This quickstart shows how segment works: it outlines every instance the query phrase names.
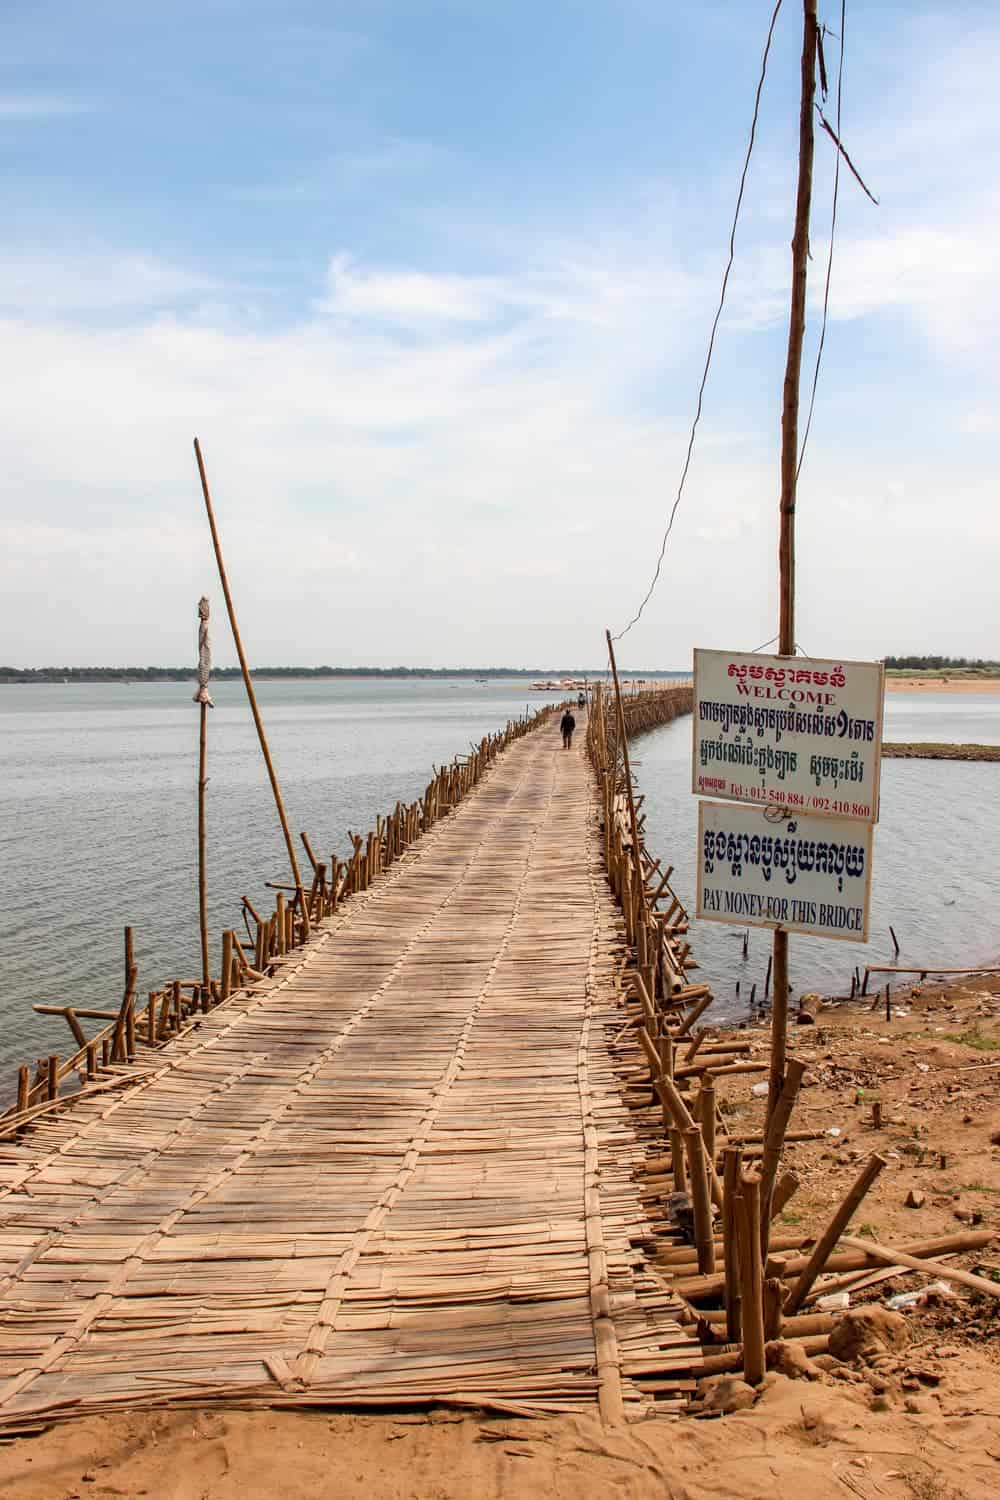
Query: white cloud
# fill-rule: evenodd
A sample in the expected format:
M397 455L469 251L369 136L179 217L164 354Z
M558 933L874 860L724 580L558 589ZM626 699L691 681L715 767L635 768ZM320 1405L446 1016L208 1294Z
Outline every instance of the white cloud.
M496 316L504 304L503 288L489 278L452 275L433 275L417 271L375 270L354 267L346 254L340 254L332 260L329 270L330 297L328 307L331 312L349 316L370 317L394 324L409 324L426 320L483 323Z
M0 250L0 314L19 316L44 315L149 313L153 309L189 306L221 291L219 283L207 275L181 268L151 253L124 251L95 245L78 248L69 253L40 248Z

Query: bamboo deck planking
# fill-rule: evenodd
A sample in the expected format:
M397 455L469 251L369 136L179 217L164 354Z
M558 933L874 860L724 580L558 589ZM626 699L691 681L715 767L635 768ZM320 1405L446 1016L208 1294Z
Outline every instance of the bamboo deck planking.
M371 886L322 923L274 976L240 992L153 1057L148 1076L126 1092L93 1093L0 1144L0 1424L149 1402L215 1400L289 1404L466 1401L549 1409L595 1402L611 1420L646 1401L631 1376L683 1369L697 1350L642 1248L652 1238L633 1171L642 1156L609 1046L622 1021L617 989L625 936L606 882L592 777L581 752L563 753L554 725L513 742L470 795Z

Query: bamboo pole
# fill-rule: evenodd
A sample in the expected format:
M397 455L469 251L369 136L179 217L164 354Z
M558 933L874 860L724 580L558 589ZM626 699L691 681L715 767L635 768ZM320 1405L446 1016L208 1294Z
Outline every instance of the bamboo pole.
M722 1219L724 1276L724 1300L728 1340L735 1342L741 1337L741 1282L739 1264L737 1205L742 1172L741 1153L739 1147L727 1147L723 1154L724 1168L723 1212Z
M884 1157L875 1152L869 1159L850 1190L838 1207L812 1252L807 1263L789 1294L785 1306L785 1312L790 1316L798 1311L815 1280L820 1274L847 1225L874 1182L887 1163Z
M798 182L792 252L793 269L789 331L783 394L779 550L779 614L778 655L795 656L795 521L797 481L799 392L805 316L814 141L813 116L818 35L817 0L803 0L804 16L801 79ZM773 985L771 1062L767 1113L769 1120L776 1109L783 1082L787 1039L789 934L779 928L773 933Z
M771 1198L781 1156L786 1131L806 1067L802 1060L793 1058L788 1060L777 1101L769 1117L763 1145L761 1173L761 1204L762 1257L766 1260L769 1231L772 1217Z
M772 1221L781 1212L801 1185L800 1180L794 1170L786 1170L774 1186L770 1200L770 1214Z
M221 999L226 1000L230 993L232 973L232 957L233 949L232 945L233 935L231 930L225 930L222 935L221 982Z
M605 630L614 684L619 736L624 769L625 785L631 832L633 859L636 870L640 871L640 843L624 715L620 685L613 644L610 630Z
M694 1231L699 1274L711 1274L715 1269L715 1250L711 1203L703 1139L700 1129L696 1126L683 1132L690 1179L690 1188L694 1219Z
M279 785L270 752L240 634L221 549L204 462L199 441L196 436L194 447L219 574L242 673L243 679L277 810L296 890L301 893L302 883L298 863ZM304 920L308 928L308 916L304 914Z
M861 1251L892 1266L899 1265L945 1279L994 1297L1000 1297L1000 1284L957 1267L948 1266L937 1260L918 1258L905 1252L861 1238L842 1236L841 1243L850 1249Z
M739 1242L741 1288L741 1310L744 1378L748 1385L759 1386L765 1375L763 1283L760 1249L760 1184L757 1176L747 1175L742 1177L736 1212Z
M697 1113L708 1159L714 1163L716 1158L716 1089L712 1075L708 1074L702 1082L697 1099Z
M675 1191L681 1193L687 1191L687 1174L683 1132L676 1126L671 1126L668 1131L671 1147L671 1164Z
M206 799L207 773L207 710L213 706L208 690L208 674L210 667L210 652L208 632L209 600L203 595L198 604L199 626L199 688L194 700L199 703L198 834L199 925L202 966L202 984L207 988L211 981L207 912Z

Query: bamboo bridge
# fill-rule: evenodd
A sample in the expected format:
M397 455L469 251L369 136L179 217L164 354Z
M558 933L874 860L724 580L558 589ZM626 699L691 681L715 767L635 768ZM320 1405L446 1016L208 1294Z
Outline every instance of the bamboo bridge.
M438 773L419 805L396 808L345 865L314 863L313 887L259 919L254 952L226 933L222 978L208 995L174 981L137 1010L133 967L120 1014L67 1061L43 1060L33 1081L22 1068L17 1106L0 1119L0 1432L63 1416L164 1403L400 1405L450 1400L523 1411L598 1404L609 1421L642 1409L654 1394L667 1411L683 1400L703 1352L654 1260L659 1225L641 1181L649 1140L632 1107L639 1051L625 966L636 958L642 992L664 994L676 1020L705 1007L707 987L688 983L685 912L655 860L639 878L621 791L596 778L581 735L567 753L548 709ZM690 689L674 687L625 700L628 732L690 710Z

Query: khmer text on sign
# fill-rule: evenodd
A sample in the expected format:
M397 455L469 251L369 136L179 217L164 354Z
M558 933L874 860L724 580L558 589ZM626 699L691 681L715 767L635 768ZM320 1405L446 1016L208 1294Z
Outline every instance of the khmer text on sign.
M819 936L867 942L873 825L851 819L819 818L806 815L776 818L759 808L701 800L699 807L697 917L723 922L781 928Z
M694 754L692 790L697 794L760 804L777 804L792 811L873 822L878 818L884 679L882 663L842 662L696 649L694 653Z

